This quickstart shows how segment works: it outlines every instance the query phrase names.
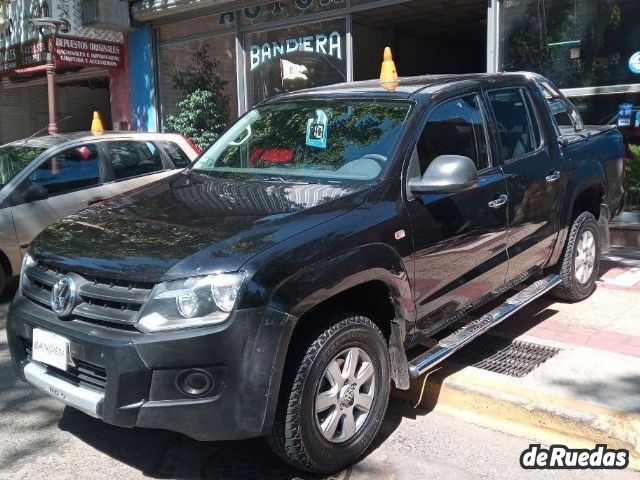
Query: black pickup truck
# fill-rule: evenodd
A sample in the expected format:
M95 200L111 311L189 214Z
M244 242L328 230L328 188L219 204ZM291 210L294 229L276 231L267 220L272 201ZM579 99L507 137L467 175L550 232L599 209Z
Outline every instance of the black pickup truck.
M277 454L294 465L310 472L335 472L364 455L382 423L392 382L399 389L532 300L548 291L573 302L592 294L610 217L622 210L623 141L616 127L586 127L574 106L548 81L532 73L419 77L403 79L392 93L373 81L332 86L294 93L267 101L246 114L190 167L168 178L84 210L46 229L32 244L23 264L19 290L8 314L7 333L13 362L20 377L61 401L113 425L169 429L202 440L223 440L265 436ZM405 352L440 333L439 341L413 358ZM485 303L505 301L488 312ZM505 293L520 284L517 294Z

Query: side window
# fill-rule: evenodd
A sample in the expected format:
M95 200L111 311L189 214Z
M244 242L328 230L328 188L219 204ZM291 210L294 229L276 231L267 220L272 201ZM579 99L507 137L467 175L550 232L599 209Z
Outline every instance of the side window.
M540 134L537 122L528 96L522 88L513 88L488 92L489 101L497 123L498 134L505 160L513 159L534 151L538 148L540 141Z
M568 112L566 107L563 102L557 99L549 100L549 106L551 111L558 126L563 127L574 127L573 120Z
M479 171L488 167L489 163L485 124L477 95L471 95L448 101L436 107L430 115L417 147L422 175L430 164L436 157L443 155L461 155L471 158L475 163Z
M184 168L190 165L191 161L181 148L177 144L173 142L160 142L160 144L165 151L176 168Z
M159 148L154 144L150 142L128 141L118 141L108 143L108 150L109 158L113 167L115 179L119 180L151 173L163 170L164 168Z
M57 195L67 193L72 191L97 185L100 183L100 166L97 145L89 144L69 149L53 156L41 164L32 174L30 178L31 182L46 188L49 195Z

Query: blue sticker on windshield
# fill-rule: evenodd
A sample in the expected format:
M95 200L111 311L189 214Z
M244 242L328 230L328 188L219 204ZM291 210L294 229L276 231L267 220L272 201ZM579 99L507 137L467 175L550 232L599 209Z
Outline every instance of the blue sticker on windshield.
M318 109L316 112L316 119L309 119L307 123L306 136L306 144L307 146L325 149L327 146L328 122L328 117L322 110Z

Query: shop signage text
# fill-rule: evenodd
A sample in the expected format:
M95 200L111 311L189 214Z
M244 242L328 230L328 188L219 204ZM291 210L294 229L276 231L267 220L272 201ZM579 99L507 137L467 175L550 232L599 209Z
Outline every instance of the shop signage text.
M28 42L0 49L0 72L12 71L44 64L46 60L46 55L43 40L36 39Z
M123 68L123 46L116 43L87 39L77 38L62 36L58 36L55 41L55 46L54 55L57 68L58 66L72 67L93 67L113 69L119 69Z
M264 5L260 5L250 8L245 8L243 11L243 15L247 20L254 21L269 11L273 16L281 16L285 14L286 8L283 1L277 1L272 4ZM298 10L304 11L308 9L317 1L321 7L329 7L332 3L339 4L344 3L344 0L293 0L293 3ZM225 12L219 16L219 24L222 25L235 22L235 16L234 12Z
M342 59L341 37L339 32L335 31L327 35L323 34L287 39L283 41L275 41L258 45L252 45L249 50L250 56L250 69L251 71L268 61L285 55L303 52L315 53L321 55L330 56Z

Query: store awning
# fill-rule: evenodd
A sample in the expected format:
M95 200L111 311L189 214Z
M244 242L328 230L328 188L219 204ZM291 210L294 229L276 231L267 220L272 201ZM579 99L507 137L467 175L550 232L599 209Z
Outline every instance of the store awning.
M151 22L160 20L165 18L188 13L200 10L204 10L208 13L217 13L236 10L264 4L266 0L162 0L143 0L132 4L131 10L134 19L140 22Z

